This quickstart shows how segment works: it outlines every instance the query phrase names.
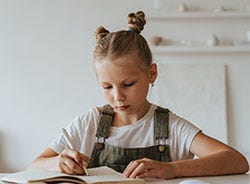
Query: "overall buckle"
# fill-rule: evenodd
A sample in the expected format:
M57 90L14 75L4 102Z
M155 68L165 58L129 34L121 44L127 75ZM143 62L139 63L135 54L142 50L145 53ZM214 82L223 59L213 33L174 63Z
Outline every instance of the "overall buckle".
M166 138L158 138L157 137L156 142L158 146L158 149L161 153L165 151L166 150L167 140Z
M96 143L96 147L98 150L102 150L104 147L105 138L103 137L97 137Z

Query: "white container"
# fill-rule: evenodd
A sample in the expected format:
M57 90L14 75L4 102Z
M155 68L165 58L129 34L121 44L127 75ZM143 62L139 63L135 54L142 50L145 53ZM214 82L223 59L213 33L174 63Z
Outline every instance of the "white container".
M210 46L218 46L220 41L217 35L215 34L213 34L212 37L207 40L207 45Z
M214 12L221 12L225 11L225 9L221 4L219 7L214 10Z
M178 9L179 12L187 12L188 11L188 7L186 3L184 2L182 2L182 5L181 3Z

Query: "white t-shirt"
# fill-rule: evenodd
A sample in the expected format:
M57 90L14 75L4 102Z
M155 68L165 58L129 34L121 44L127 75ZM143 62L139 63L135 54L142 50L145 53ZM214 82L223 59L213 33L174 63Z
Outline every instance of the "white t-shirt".
M116 146L127 148L149 147L157 144L154 138L154 112L158 105L152 104L149 111L142 118L135 122L129 125L120 127L111 127L110 133L109 137L105 141L105 143ZM187 159L193 158L194 155L190 153L190 146L194 137L200 130L192 124L186 120L170 112L169 115L169 136L166 143L170 146L170 153L172 161ZM99 121L100 117L100 113L96 107L91 109L86 113L84 113L82 117L76 117L66 128L75 149L84 154L91 156L92 151L96 138L95 136ZM61 133L60 136L49 145L50 148L59 154L63 151L67 144Z

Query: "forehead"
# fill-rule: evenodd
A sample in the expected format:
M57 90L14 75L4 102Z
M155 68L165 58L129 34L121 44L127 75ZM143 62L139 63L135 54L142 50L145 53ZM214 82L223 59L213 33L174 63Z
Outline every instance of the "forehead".
M141 64L133 59L133 60L127 57L123 58L121 58L114 60L107 60L105 59L100 61L96 61L95 64L95 68L97 77L99 81L112 81L116 80L117 81L122 81L131 78L135 77L139 77L141 75L145 74L145 70L141 65Z

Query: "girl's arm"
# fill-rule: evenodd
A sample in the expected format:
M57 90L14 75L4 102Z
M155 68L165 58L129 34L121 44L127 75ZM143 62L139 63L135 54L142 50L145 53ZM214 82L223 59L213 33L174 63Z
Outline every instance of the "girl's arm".
M217 140L210 137L200 132L194 139L191 145L190 150L193 154L198 156L197 159L182 161L178 161L173 163L175 168L175 177L196 176L221 175L232 174L238 174L245 173L249 170L249 166L247 161L245 157L241 153Z
M46 150L33 161L29 167L29 168L33 168L49 170L66 173L71 174L85 174L83 167L84 166L86 167L88 164L88 156L84 155L73 149L64 148L66 149L60 154L59 155L51 149L47 148Z
M200 131L195 137L191 145L190 151L194 154L200 158L194 159L185 160L170 162L166 163L152 160L146 158L134 161L129 164L123 173L124 176L133 178L138 177L154 177L167 179L179 177L204 176L220 175L233 174L238 174L245 173L249 170L249 166L247 161L244 156L234 149L212 138L205 135Z

